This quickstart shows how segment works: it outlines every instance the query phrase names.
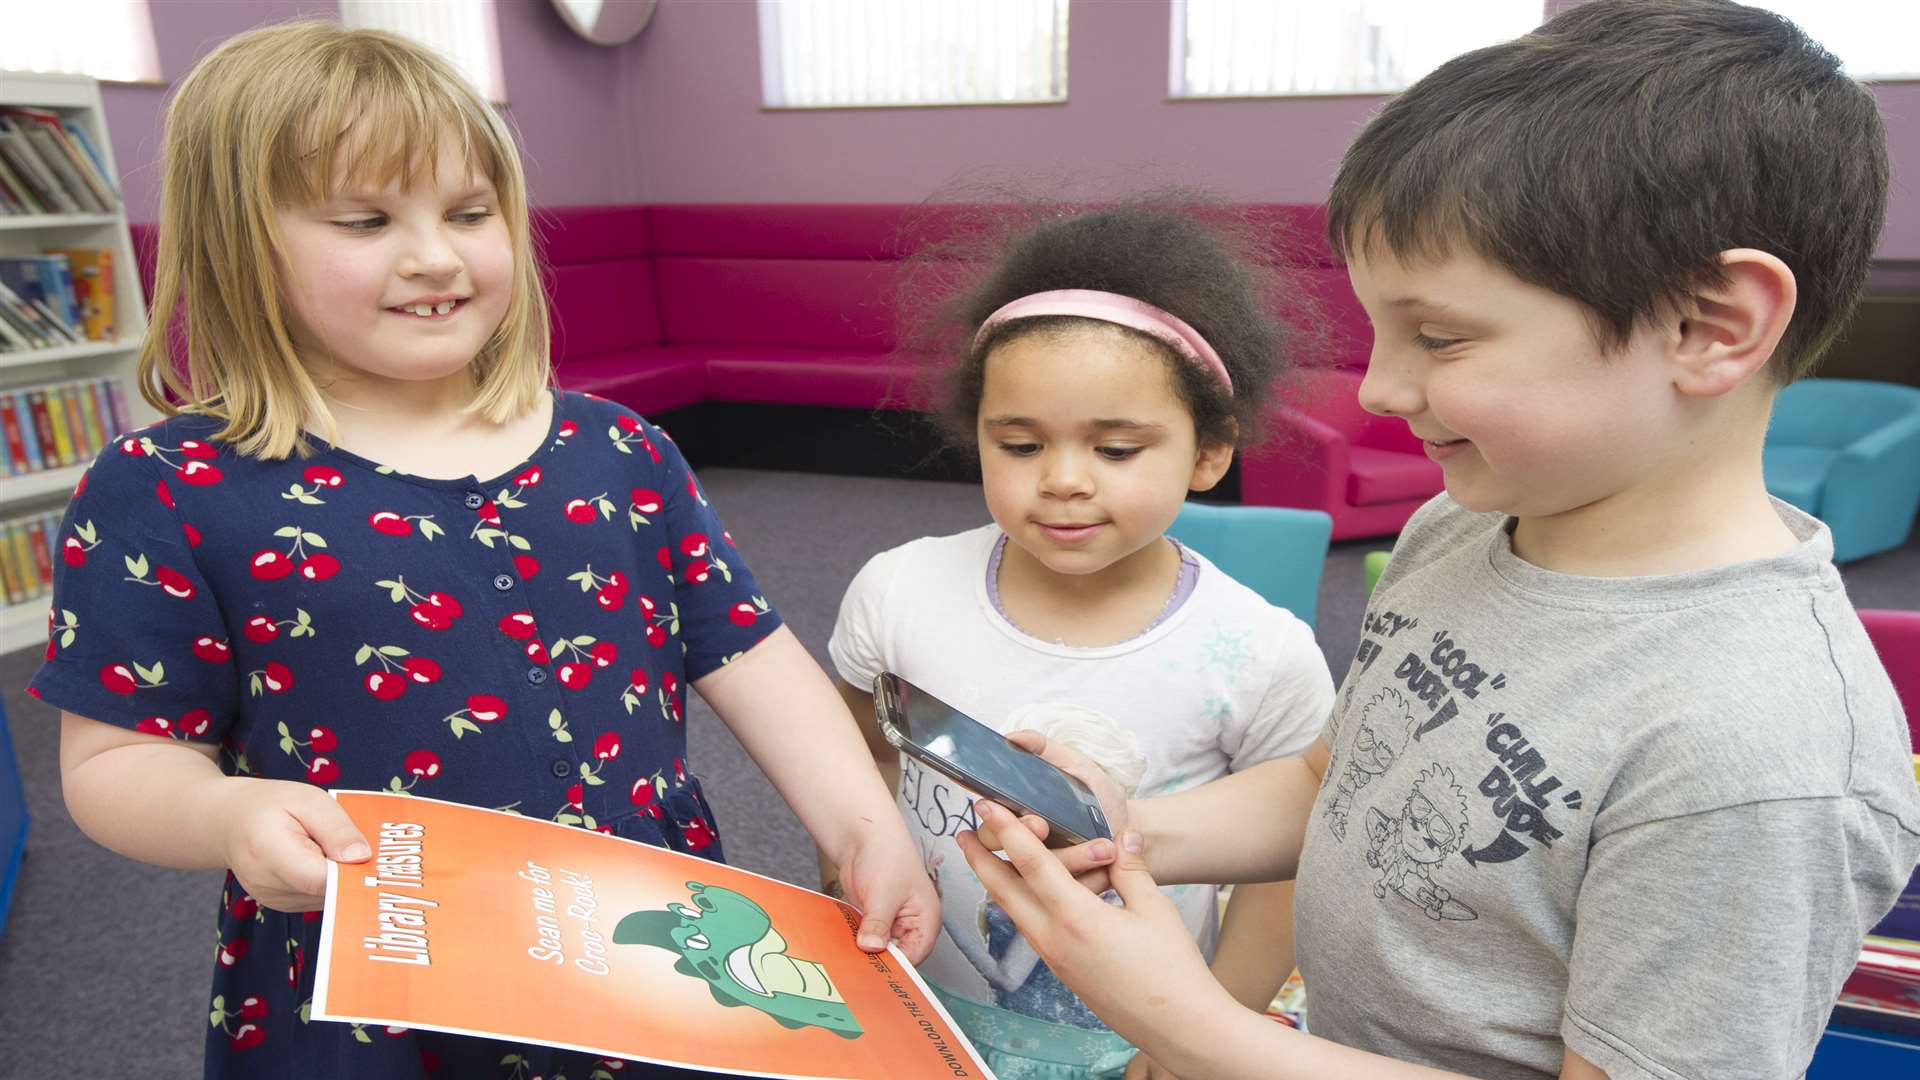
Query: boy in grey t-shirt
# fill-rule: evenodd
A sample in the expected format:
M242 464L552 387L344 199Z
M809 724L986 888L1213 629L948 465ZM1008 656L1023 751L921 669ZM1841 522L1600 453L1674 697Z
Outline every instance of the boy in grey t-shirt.
M1413 1076L1430 1067L1490 1077L1772 1077L1801 1075L1865 931L1886 912L1920 857L1920 805L1901 708L1841 588L1825 526L1766 496L1759 453L1777 389L1810 371L1856 303L1886 206L1885 138L1871 95L1789 22L1721 0L1591 0L1524 37L1454 59L1389 103L1350 147L1329 200L1329 229L1377 335L1360 400L1372 412L1403 418L1443 469L1447 490L1411 520L1369 605L1361 643L1322 739L1302 758L1272 762L1177 796L1126 803L1070 750L1027 742L1103 791L1123 843L1082 845L1049 859L1032 835L982 803L982 839L1006 847L1009 863L966 836L968 862L1050 965L1111 1026L1178 1077ZM1272 1026L1226 998L1153 884L1270 879L1297 874L1296 939L1315 1036ZM1104 905L1066 876L1119 891L1124 907Z

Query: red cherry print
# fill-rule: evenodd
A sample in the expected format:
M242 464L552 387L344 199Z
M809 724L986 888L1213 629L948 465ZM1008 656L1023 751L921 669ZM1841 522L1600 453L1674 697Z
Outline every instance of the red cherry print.
M219 483L223 475L219 468L205 461L193 460L187 462L177 470L179 478L192 486L208 486Z
M244 1050L253 1048L259 1045L265 1038L265 1030L254 1023L244 1023L230 1037L230 1046L236 1050Z
M402 666L406 676L414 682L425 685L437 681L441 674L441 666L436 662L426 657L412 657L403 662Z
M567 519L575 523L590 523L595 519L596 513L594 506L586 500L577 498L568 501L563 508L563 512Z
M610 666L617 658L617 647L612 641L601 641L591 647L589 654L595 666L602 668Z
M637 598L637 603L645 616L650 617L654 615L657 611L657 604L649 596L642 595Z
M273 640L280 634L280 627L271 617L264 615L256 615L248 620L243 629L243 634L250 641L256 643L265 643Z
M440 758L430 750L419 749L409 753L404 760L403 767L407 773L420 778L430 778L438 775L441 767Z
M176 507L175 501L163 478L156 483L156 493L159 500L162 504L171 509Z
M265 1016L269 1010L267 1004L263 999L256 996L250 996L242 1001L238 1014L245 1019L258 1019Z
M77 537L69 536L62 543L62 560L70 567L78 568L84 566L86 559L86 550Z
M498 626L501 632L508 637L515 640L527 640L538 632L533 617L529 611L520 611L505 616L499 621Z
M313 751L323 753L333 750L337 744L337 736L331 729L321 726L311 728L308 735L310 746Z
M525 651L529 659L539 664L549 664L550 656L543 643L536 639L528 641Z
M710 567L705 561L697 560L689 563L685 571L688 581L695 584L706 582L710 577Z
M558 430L557 437L561 439L570 438L576 434L578 430L574 422L570 421L563 421Z
M641 777L635 780L630 790L630 803L637 807L647 807L654 799L656 795L652 777Z
M369 693L380 701L390 701L400 696L405 692L406 684L400 676L384 671L375 671L367 674L364 680L364 684Z
M645 637L649 644L655 648L662 647L668 639L666 631L658 625L648 624L645 629Z
M196 548L202 543L202 534L196 527L191 524L186 522L182 522L182 528L190 546Z
M303 479L309 484L331 488L336 488L342 485L344 478L339 471L329 467L316 465L304 470Z
M673 759L672 765L677 781L684 783L687 778L684 766L684 761L677 757ZM668 691L671 692L670 686Z
M223 942L217 955L219 963L223 966L232 966L247 953L249 941L245 938L238 938L231 942Z
M192 649L195 656L210 663L224 662L230 658L231 652L228 642L224 639L216 639L209 636L200 636L193 642Z
M758 612L752 603L740 602L728 611L728 617L734 624L743 627L752 625L757 620Z
M689 851L700 851L710 846L714 838L712 830L702 818L695 816L681 831Z
M584 783L576 782L567 789L566 796L569 806L578 811L583 810Z
M635 668L630 673L630 685L635 692L641 694L646 693L649 687L647 672L641 668Z
M609 731L601 734L596 740L593 750L595 757L602 761L610 761L618 757L621 749L621 742L617 733Z
M522 554L515 554L512 558L517 572L522 580L531 580L540 572L540 564L533 556Z
M514 477L513 481L516 485L524 487L538 486L542 477L542 471L538 465L528 467Z
M669 547L662 545L656 553L657 560L664 570L671 574L672 570L672 555Z
M340 772L338 764L326 757L315 757L308 766L307 773L310 782L320 785L327 785L338 779Z
M469 697L466 702L469 713L475 721L483 723L493 723L504 717L507 712L507 704L497 696L485 694L477 694Z
M201 460L210 460L217 457L217 449L211 445L200 441L188 439L182 442L179 447L179 452L184 456L190 459Z
M454 597L443 592L432 592L427 595L427 602L450 618L459 618L463 613L463 607Z
M497 526L502 524L497 505L491 500L487 500L476 512L485 523Z
M190 599L196 594L196 588L185 576L171 568L162 566L156 569L155 575L165 593L177 599Z
M132 672L125 664L110 664L100 669L100 679L105 688L112 692L125 695L134 693L136 685Z
M151 735L166 736L170 734L172 729L171 721L161 716L150 716L139 721L136 725L136 731Z
M434 607L430 602L420 602L410 606L409 613L413 620L425 628L438 631L448 629L452 624L452 618L443 611Z
M229 906L232 913L235 917L243 920L251 918L257 910L257 902L247 894L243 892L235 894Z
M146 451L140 440L133 438L125 438L120 443L120 448L122 453L128 456L144 456Z
M310 555L298 565L298 572L305 579L315 581L325 580L335 575L341 567L338 559L331 555L323 552Z
M251 573L256 578L262 580L277 580L285 577L294 570L294 565L288 557L279 551L268 549L264 549L255 553L250 564Z
M624 592L608 585L596 591L595 598L596 603L605 610L611 611L616 610L624 603Z
M636 418L630 415L620 415L615 418L616 426L622 431L629 434L637 432L640 428L640 423Z
M379 510L369 516L369 524L375 531L388 536L406 536L413 530L407 520L395 512L387 510Z
M269 662L265 667L263 674L264 685L268 691L275 693L283 693L293 686L293 674L285 664L278 662Z
M629 589L629 579L623 572L616 570L608 573L608 587L615 589L624 595Z
M702 533L690 533L681 540L681 549L684 554L690 557L704 557L708 552L708 540Z
M205 709L194 709L181 716L176 727L190 737L197 737L204 736L211 729L211 714Z
M561 665L558 671L559 678L562 684L569 689L578 690L589 684L592 678L592 670L590 664L574 662Z
M643 514L651 514L660 510L663 504L663 497L656 491L644 488L633 488L630 494L633 507Z

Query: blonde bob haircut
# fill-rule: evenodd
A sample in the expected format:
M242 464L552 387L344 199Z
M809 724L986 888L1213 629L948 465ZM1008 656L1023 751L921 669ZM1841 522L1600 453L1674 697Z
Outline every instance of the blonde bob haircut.
M219 417L226 425L213 436L249 456L278 459L311 452L302 427L309 424L332 441L334 418L289 337L276 209L316 206L345 186L408 188L417 177L432 178L442 138L458 138L470 176L485 176L495 188L514 251L512 294L502 320L469 368L477 393L467 411L501 424L533 408L550 383L549 326L537 255L531 245L525 180L513 139L500 116L445 61L399 36L320 21L303 21L253 30L228 40L203 59L181 84L167 112L153 314L139 360L139 385L146 401L165 415L189 412ZM185 368L175 362L176 344L184 346Z

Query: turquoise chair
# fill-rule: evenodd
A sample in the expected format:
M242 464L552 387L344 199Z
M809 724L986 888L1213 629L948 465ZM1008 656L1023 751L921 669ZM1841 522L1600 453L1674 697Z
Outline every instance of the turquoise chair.
M1331 516L1319 510L1258 506L1216 505L1187 502L1168 531L1176 540L1207 558L1227 574L1251 588L1270 603L1285 608L1311 627L1314 623L1318 593L1333 525Z
M1898 548L1906 542L1920 507L1920 388L1875 381L1813 378L1791 383L1778 394L1762 454L1767 491L1825 522L1833 534L1835 562L1842 562Z

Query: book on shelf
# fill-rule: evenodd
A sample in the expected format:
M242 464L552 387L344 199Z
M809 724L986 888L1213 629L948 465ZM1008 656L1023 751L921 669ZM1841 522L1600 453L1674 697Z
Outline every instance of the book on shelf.
M85 340L82 317L68 260L62 255L0 256L0 284L5 284L15 296L34 306L37 312L50 318L69 341Z
M127 428L125 412L117 406L116 379L103 377L4 391L0 391L0 476L14 476L89 462L107 448Z
M1888 914L1875 926L1864 943L1855 970L1845 983L1831 1021L1879 1031L1920 1036L1920 871L1916 871Z
M92 155L78 146L68 124L56 113L40 109L17 107L0 109L0 135L11 135L16 158L28 162L44 198L40 201L60 208L54 212L77 213L110 213L118 209L119 197Z
M110 341L115 339L114 252L108 248L86 248L71 247L47 249L45 255L62 257L67 261L70 285L86 339L94 341Z
M81 206L64 188L29 139L28 134L13 117L0 112L0 157L4 157L17 175L24 180L34 213L55 214L81 212Z

